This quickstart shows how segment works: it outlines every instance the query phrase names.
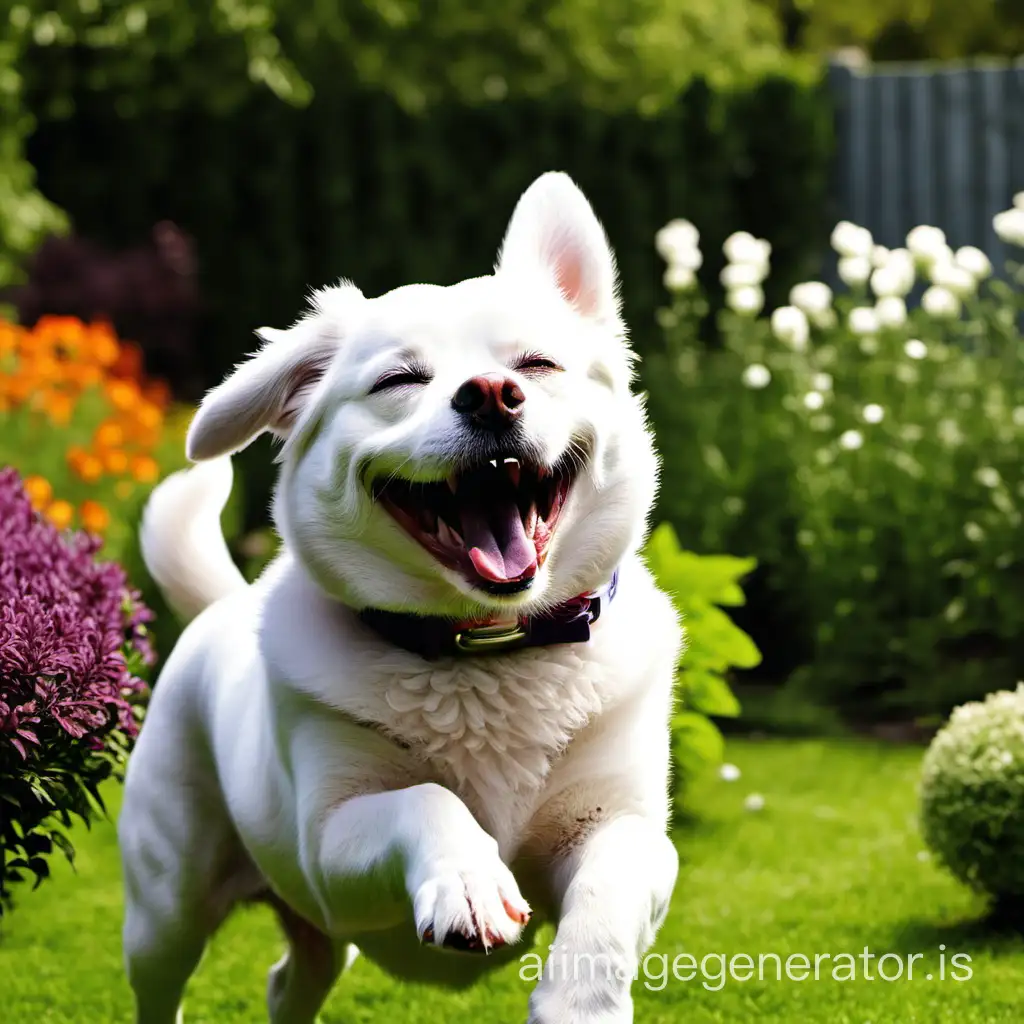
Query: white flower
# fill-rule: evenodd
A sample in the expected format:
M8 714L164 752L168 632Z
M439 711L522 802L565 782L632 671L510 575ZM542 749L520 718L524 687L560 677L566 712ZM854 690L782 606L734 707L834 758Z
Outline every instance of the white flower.
M878 267L884 266L888 261L890 254L890 250L886 247L879 244L873 245L870 257L873 266Z
M751 793L744 799L744 808L750 812L760 812L765 807L765 798L760 793Z
M767 275L767 266L748 263L729 263L722 269L720 276L720 280L724 287L728 289L756 286L760 285Z
M833 298L832 289L826 284L816 281L811 281L798 284L791 289L789 297L790 304L800 309L810 318L816 322L818 318L826 315L830 312Z
M874 309L870 307L856 307L850 310L848 318L848 326L853 333L861 335L868 335L877 333L879 326L878 318Z
M683 262L680 257L687 256L699 247L699 232L691 222L683 219L674 219L661 228L655 235L655 248L667 263Z
M894 295L890 295L879 299L875 307L875 313L880 326L891 328L899 327L906 323L907 317L907 309L903 298Z
M855 450L861 448L863 443L863 435L857 430L851 429L844 432L839 439L839 446L847 450Z
M756 238L746 231L733 232L723 243L723 251L730 263L750 264L761 267L767 267L771 251L771 245L765 240Z
M866 423L875 424L881 422L884 417L884 410L882 406L876 403L870 403L863 408L862 412L862 416Z
M928 315L938 319L954 318L960 314L960 300L954 293L943 287L934 285L925 291L921 300L921 306Z
M1015 194L1013 198L1013 206L1024 211L1024 191L1020 191Z
M914 257L920 261L927 263L931 262L947 248L946 237L943 231L936 227L922 225L912 229L908 234L906 240L907 248Z
M830 374L821 372L814 375L812 379L812 383L815 390L823 392L831 391L833 384L833 380Z
M868 356L873 356L877 354L879 350L879 345L877 336L873 335L864 335L860 337L858 346L861 352Z
M832 233L830 241L833 248L840 256L862 258L869 261L873 250L873 241L870 231L848 221L842 221L837 224Z
M666 269L663 278L664 285L668 290L679 292L691 290L696 284L696 276L693 269L677 263L670 263Z
M824 404L824 397L819 391L811 391L804 395L803 402L804 406L809 410L814 411L820 410Z
M741 771L736 765L728 763L720 765L719 774L721 779L729 782L738 780L741 776Z
M993 220L993 226L998 237L1003 241L1012 245L1024 247L1024 207L1016 205L1009 210L996 214Z
M867 257L852 256L839 259L837 268L839 276L849 286L860 286L867 282L871 275L872 269L870 261Z
M930 269L929 276L934 284L945 289L962 298L973 294L977 288L977 281L975 276L952 261L952 256L949 262L942 261L933 263Z
M921 360L926 358L928 351L925 343L917 339L909 339L904 346L904 352L910 358L916 360Z
M747 286L734 289L727 293L726 302L731 309L738 313L755 316L760 312L764 305L765 300L763 290L757 286Z
M763 364L755 363L747 366L744 370L742 376L742 381L744 385L752 389L762 389L770 383L771 379L771 373Z
M809 324L806 316L802 310L794 306L782 306L773 311L770 322L772 331L778 339L798 351L802 351L806 348L809 337Z
M993 270L992 264L986 254L974 246L963 246L956 250L954 257L956 265L972 275L975 279L980 281L990 276Z
M999 486L1001 482L1001 476L997 469L987 466L978 468L975 474L976 480L984 486L991 489Z

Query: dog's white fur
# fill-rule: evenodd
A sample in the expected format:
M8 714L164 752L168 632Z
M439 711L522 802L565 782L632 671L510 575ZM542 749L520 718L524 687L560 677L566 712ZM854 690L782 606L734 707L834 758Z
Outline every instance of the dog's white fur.
M312 310L289 331L259 331L266 345L203 401L187 439L191 458L211 461L159 486L142 526L145 559L173 605L194 618L165 665L129 768L119 829L126 883L125 955L140 1024L171 1024L206 940L237 902L262 897L278 909L290 950L269 976L268 1011L275 1024L309 1023L357 947L397 976L460 985L527 951L521 921L531 903L538 919L558 922L553 952L528 1004L532 1024L622 1024L633 1019L630 986L635 961L652 942L673 890L678 858L667 836L670 700L681 635L674 612L637 555L656 487L656 462L641 403L630 391L631 359L620 318L612 253L588 202L566 175L544 174L516 207L494 274L446 288L414 284L370 300L348 283L315 293ZM507 368L523 352L544 353L564 369L538 377L516 376L526 396L522 424L539 457L551 464L572 448L584 462L535 585L517 597L490 597L428 555L368 494L366 476L442 480L466 445L449 399L467 377ZM605 584L619 565L619 594L595 626L590 642L430 662L389 644L363 625L353 610L369 607L472 618L540 611ZM216 519L231 484L228 455L268 428L284 438L274 512L284 552L251 588L231 565ZM431 383L369 395L370 386L408 352L430 367ZM490 957L436 948L459 934L493 946Z

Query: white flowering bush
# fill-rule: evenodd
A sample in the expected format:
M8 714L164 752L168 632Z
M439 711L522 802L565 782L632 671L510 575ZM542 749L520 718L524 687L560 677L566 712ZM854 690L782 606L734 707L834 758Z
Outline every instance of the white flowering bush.
M920 821L923 838L940 863L965 883L1002 901L1024 899L1024 683L1014 690L993 693L983 702L972 702L957 708L944 728L936 735L924 759L920 787Z
M1013 262L999 279L984 253L971 246L952 251L940 229L920 226L909 233L904 247L885 249L859 226L842 222L831 236L844 286L837 295L822 281L794 286L787 305L765 313L763 284L770 272L770 247L742 232L726 241L725 307L708 323L708 303L697 287L672 261L677 253L684 269L700 263L699 240L691 227L675 221L679 246L666 250L672 302L659 313L666 341L664 353L648 359L645 382L656 395L665 468L661 511L689 547L756 556L761 567L744 625L760 642L769 667L795 687L857 715L944 714L954 705L1024 675L1024 522L1024 346L1020 328L1024 303L1024 270ZM994 219L1003 240L1024 246L1024 194L1016 207Z

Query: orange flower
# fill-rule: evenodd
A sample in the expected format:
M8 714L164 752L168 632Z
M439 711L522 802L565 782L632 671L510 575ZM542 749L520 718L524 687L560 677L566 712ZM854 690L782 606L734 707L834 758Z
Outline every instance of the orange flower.
M100 479L103 473L103 463L95 455L87 454L80 462L77 468L77 472L81 479L88 483L93 483Z
M90 532L99 534L105 532L110 522L110 515L107 509L101 504L93 500L86 500L80 505L79 510L80 521L85 529Z
M79 318L71 316L46 315L39 318L31 333L36 343L50 346L54 346L59 344L77 346L83 338L86 328Z
M124 431L119 424L111 420L106 420L98 427L94 435L93 441L96 448L101 449L119 448L124 442Z
M135 411L135 415L138 422L142 427L152 431L159 427L162 422L162 414L159 408L147 401L142 400Z
M93 361L103 367L112 367L116 365L121 357L122 349L118 344L116 336L110 324L104 321L99 321L92 324L88 329L86 341L86 352Z
M51 503L46 509L44 515L59 529L65 529L71 524L74 514L74 508L70 503L64 500L58 500Z
M67 449L66 456L67 463L72 470L78 472L84 460L90 456L88 454L82 446L74 445Z
M42 402L42 407L51 420L58 425L66 425L70 422L74 409L74 401L71 396L59 391L51 391L43 395Z
M126 472L128 468L128 457L125 452L119 449L111 449L103 452L101 456L104 468L110 475L120 475Z
M133 410L137 405L140 399L138 388L133 382L122 380L110 380L106 386L106 394L112 405L121 412L127 412Z
M38 475L32 475L23 480L24 489L33 507L37 510L41 510L50 502L53 493L51 483L45 478Z
M145 455L141 456L137 456L131 460L131 473L135 480L141 483L153 483L159 478L159 467L156 461L151 456Z
M68 381L81 390L98 385L102 379L102 370L97 366L90 363L74 362L67 365L65 369L65 376Z
M109 374L114 377L141 380L143 373L143 353L141 347L133 342L123 342L120 347L115 360L109 365Z

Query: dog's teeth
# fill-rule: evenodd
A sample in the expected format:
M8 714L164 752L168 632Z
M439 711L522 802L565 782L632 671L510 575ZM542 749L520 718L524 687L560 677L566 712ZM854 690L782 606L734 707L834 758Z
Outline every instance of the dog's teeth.
M495 459L490 459L490 464L493 468L497 468L497 460Z
M528 511L524 526L527 537L533 537L538 523L538 514L536 504L531 504Z
M457 493L458 485L458 476L453 473L447 477L447 484L450 490L453 495Z
M520 464L515 459L509 459L504 464L504 468L515 487L519 488L521 476L521 471Z
M439 541L445 545L456 549L464 547L463 538L442 519L439 519L437 533Z

